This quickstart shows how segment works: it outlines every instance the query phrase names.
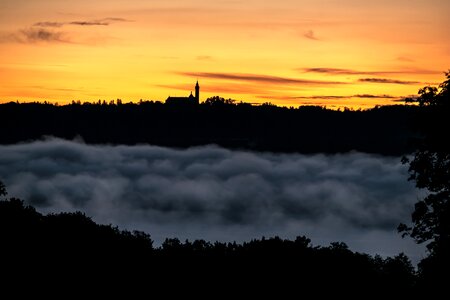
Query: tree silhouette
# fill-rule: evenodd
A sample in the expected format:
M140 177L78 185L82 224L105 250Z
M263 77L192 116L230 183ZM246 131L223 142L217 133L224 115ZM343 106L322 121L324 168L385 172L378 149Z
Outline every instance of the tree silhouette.
M426 285L439 286L439 282L450 279L449 269L450 265L449 257L450 253L450 153L448 123L450 116L450 71L445 73L446 79L438 88L426 86L418 91L420 95L417 101L421 109L415 123L416 129L422 134L418 142L418 149L410 162L404 158L405 163L409 162L410 180L414 180L417 188L427 189L428 195L416 204L412 217L412 228L400 223L399 230L404 235L409 235L418 243L426 243L431 256L422 261L419 265L423 280Z
M450 115L450 72L446 73L447 80L440 84L440 90L434 87L425 87L419 90L420 97L416 100L424 110L417 119L416 125L422 135L419 146L411 162L404 158L404 162L409 162L410 180L415 181L417 187L429 190L429 195L417 203L412 217L413 227L411 228L403 224L399 228L401 232L412 237L419 243L430 241L428 247L431 251L438 241L442 239L448 239L450 232L449 203L450 189L450 151L447 138L449 137L446 123Z
M3 183L0 181L0 196L6 196L7 194L6 189Z
M234 105L236 101L232 99L226 99L222 97L218 96L214 96L206 99L204 102L205 105L214 106L215 106Z
M351 251L346 244L337 242L326 246L313 246L310 239L300 235L293 241L278 237L255 239L241 244L217 242L213 243L204 240L182 241L176 238L166 239L161 247L153 248L152 241L147 233L122 231L112 225L100 225L81 212L62 213L43 215L21 200L12 198L0 201L0 253L2 272L10 277L13 272L19 272L20 283L27 288L29 283L56 283L64 287L75 282L77 288L83 288L79 281L96 285L101 281L106 281L108 291L114 291L117 286L137 288L141 287L148 293L150 284L151 292L167 292L166 286L197 296L208 288L230 292L230 296L245 293L261 296L273 293L281 297L292 296L293 288L303 289L324 288L335 295L359 295L359 290L371 291L371 295L396 292L407 298L412 290L416 276L408 258L404 254L384 259ZM0 182L2 196L6 194L5 186Z
M11 144L39 139L51 136L67 139L81 138L88 144L144 144L181 148L202 145L215 144L226 148L276 152L323 153L335 153L357 151L387 155L403 155L414 151L409 142L414 133L408 126L409 120L420 107L409 105L397 105L377 107L366 111L337 111L318 106L280 107L266 103L259 106L215 96L198 105L171 105L153 101L142 101L138 103L106 102L101 101L93 103L75 101L71 104L58 106L50 104L28 103L19 104L14 102L0 104L0 118L2 122L0 133L0 144Z

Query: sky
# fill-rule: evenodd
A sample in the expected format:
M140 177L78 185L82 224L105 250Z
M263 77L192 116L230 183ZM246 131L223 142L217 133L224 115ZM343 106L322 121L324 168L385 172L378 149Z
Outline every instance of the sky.
M408 180L407 165L402 164L400 157L389 157L355 152L332 155L271 154L229 150L214 146L206 146L179 150L148 145L132 146L110 146L88 145L81 142L56 139L49 139L13 145L0 145L0 177L6 186L10 197L19 197L43 213L81 211L101 224L112 224L128 230L146 231L159 246L166 237L176 237L182 240L204 239L209 241L242 242L257 238L278 236L291 239L305 234L316 245L326 246L333 242L345 242L354 251L391 257L403 251L416 263L425 256L425 246L415 244L411 238L402 239L396 228L401 223L409 224L414 203L425 194L414 187L414 183Z
M48 101L63 104L73 100L90 101L120 99L124 101L155 100L163 101L169 96L188 96L198 79L201 88L200 101L215 95L252 103L270 102L282 106L320 105L332 108L342 107L363 108L396 103L403 98L417 94L419 87L444 81L443 71L450 69L450 0L384 0L374 1L352 0L224 0L214 1L192 0L81 0L74 1L48 0L0 0L0 102L19 101Z

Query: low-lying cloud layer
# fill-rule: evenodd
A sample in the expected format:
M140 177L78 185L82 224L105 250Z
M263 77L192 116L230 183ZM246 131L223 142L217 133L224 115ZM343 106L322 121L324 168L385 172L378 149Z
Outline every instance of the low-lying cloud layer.
M232 151L213 146L177 150L146 145L136 146L93 146L73 141L51 140L0 147L0 178L7 186L10 196L20 197L43 212L52 212L81 210L98 222L118 225L122 228L145 230L159 243L164 237L203 238L210 240L239 241L274 235L290 238L305 234L316 244L327 244L332 241L345 241L355 250L391 255L403 251L417 258L423 249L416 246L409 240L402 240L395 230L399 222L408 222L417 194L413 184L407 181L407 171L398 158L382 157L359 153L342 154L330 156L323 155L275 154Z

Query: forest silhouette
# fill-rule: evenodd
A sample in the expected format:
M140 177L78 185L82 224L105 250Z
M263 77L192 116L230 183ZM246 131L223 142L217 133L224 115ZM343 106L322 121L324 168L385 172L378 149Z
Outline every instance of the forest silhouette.
M215 144L226 148L276 152L319 153L335 153L357 151L387 155L400 155L410 153L414 150L411 140L415 136L415 132L411 130L410 123L418 107L407 105L382 106L362 111L353 111L349 109L338 111L316 106L302 106L298 108L278 107L269 103L259 106L234 101L215 96L198 105L190 104L166 104L155 101L142 101L138 103L123 103L119 100L109 102L86 103L74 102L68 105L58 106L47 103L19 103L12 102L0 105L0 117L3 129L0 133L0 144L9 144L39 139L45 136L53 136L66 139L80 138L88 144L125 144L130 145L146 143L154 145L183 148L193 146Z
M141 274L140 280L147 281L154 290L158 289L158 284L167 283L172 286L192 285L192 289L199 284L234 293L253 291L254 295L262 291L267 292L287 293L293 288L310 288L314 286L325 286L332 289L350 289L354 284L363 289L383 292L394 291L404 294L413 290L417 277L410 260L403 254L392 257L384 258L351 251L346 244L338 242L332 243L328 246L313 246L307 237L299 236L294 240L285 240L278 237L257 239L239 244L232 242L227 243L198 240L182 242L176 238L167 238L160 247L155 247L149 234L137 231L130 232L121 230L111 225L99 225L81 212L42 215L31 206L25 205L23 201L15 198L0 200L0 225L1 253L3 258L9 258L3 264L3 270L21 270L31 276L39 276L39 272L45 268L48 281L63 277L70 278L76 274L93 279L113 278L124 284L130 278Z

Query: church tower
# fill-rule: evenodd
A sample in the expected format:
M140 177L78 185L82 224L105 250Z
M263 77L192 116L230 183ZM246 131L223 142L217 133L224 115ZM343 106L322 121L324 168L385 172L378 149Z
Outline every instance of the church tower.
M198 82L198 80L197 80L195 88L195 95L196 103L199 104L200 92L200 88Z

